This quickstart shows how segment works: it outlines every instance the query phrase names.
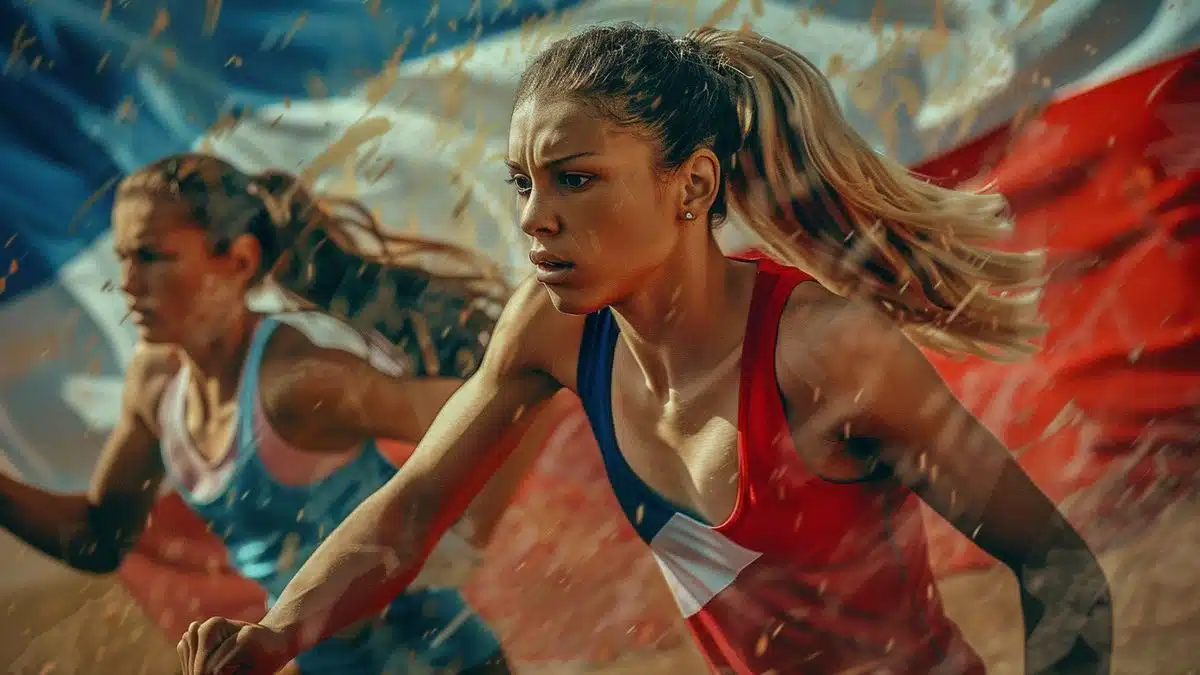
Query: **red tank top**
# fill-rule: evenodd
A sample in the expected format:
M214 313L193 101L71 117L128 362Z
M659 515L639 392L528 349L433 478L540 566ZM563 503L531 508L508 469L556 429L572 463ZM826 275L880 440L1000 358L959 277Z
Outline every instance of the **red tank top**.
M919 499L886 472L858 482L838 482L818 477L807 469L793 445L776 376L775 361L780 317L795 286L811 278L798 270L761 259L743 345L738 418L739 494L729 520L713 528L663 497L636 477L617 448L611 408L611 368L619 328L608 309L588 316L579 361L579 393L592 424L615 495L631 523L651 549L702 652L717 673L739 675L857 672L902 675L974 675L986 672L981 661L945 614L930 568Z

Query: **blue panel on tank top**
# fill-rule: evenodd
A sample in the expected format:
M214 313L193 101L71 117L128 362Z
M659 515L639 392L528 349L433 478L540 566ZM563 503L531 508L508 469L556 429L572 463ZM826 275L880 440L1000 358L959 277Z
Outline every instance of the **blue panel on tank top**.
M676 512L705 524L705 519L691 511L673 503L638 477L624 458L618 445L615 432L612 407L612 374L615 350L619 336L619 327L610 309L604 308L586 317L578 360L578 392L601 452L605 469L614 493L623 511L640 537L649 543Z

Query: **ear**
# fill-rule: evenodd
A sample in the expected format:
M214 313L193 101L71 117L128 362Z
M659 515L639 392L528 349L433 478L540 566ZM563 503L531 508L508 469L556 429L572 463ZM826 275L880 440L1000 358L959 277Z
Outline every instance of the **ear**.
M228 263L231 267L231 273L238 278L243 280L247 285L251 284L259 274L262 263L262 248L258 240L252 235L247 233L235 237L230 243L225 256Z
M719 161L710 148L700 148L693 152L678 169L677 174L681 184L681 198L679 218L696 222L704 220L712 206L719 191L721 176ZM694 219L685 218L687 213L693 213Z

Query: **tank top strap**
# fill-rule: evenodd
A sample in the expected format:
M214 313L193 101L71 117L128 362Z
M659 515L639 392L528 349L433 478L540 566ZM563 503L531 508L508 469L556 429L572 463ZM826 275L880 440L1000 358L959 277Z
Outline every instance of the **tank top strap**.
M759 267L745 331L740 379L738 432L740 461L744 472L743 487L751 492L769 485L777 464L768 454L765 461L756 461L755 457L777 446L776 439L787 438L786 447L791 447L786 414L776 372L776 356L782 314L796 285L814 279L803 271L777 263L767 258L753 256Z
M279 322L276 318L268 316L262 318L253 333L242 370L239 392L239 401L238 434L243 445L248 442L255 442L258 434L256 424L259 396L258 387L260 378L261 362L267 345Z
M795 287L804 282L814 280L810 275L798 269L781 265L767 258L757 258L759 267L752 298L745 332L743 352L748 358L743 357L741 379L744 393L748 385L755 378L769 377L772 382L775 378L775 358L782 314Z
M647 542L651 541L676 511L687 513L641 481L625 460L617 440L612 407L612 374L615 350L620 331L619 326L611 310L604 308L587 316L580 348L577 369L577 392L593 430L609 482L618 504L638 534Z
M183 394L184 380L187 368L180 366L171 376L161 392L157 406L157 422L160 429L160 433L165 439L170 438L180 433L182 421L179 414L179 409L181 405L180 399Z
M606 465L611 465L614 459L619 458L619 450L616 446L615 433L612 428L611 387L612 372L616 345L619 338L619 327L610 309L603 308L586 316L577 362L577 393L591 424Z
M186 363L181 366L164 388L158 406L158 421L160 428L160 450L169 480L194 509L211 505L216 496L223 492L234 475L254 453L258 438L253 411L257 395L259 367L266 344L277 323L273 319L264 318L255 326L239 380L237 396L238 403L237 428L228 450L215 465L208 463L195 446L186 424L186 399L188 382L191 375Z
M585 406L599 406L610 394L612 362L619 330L611 311L606 307L586 316L577 363L577 380L578 394Z

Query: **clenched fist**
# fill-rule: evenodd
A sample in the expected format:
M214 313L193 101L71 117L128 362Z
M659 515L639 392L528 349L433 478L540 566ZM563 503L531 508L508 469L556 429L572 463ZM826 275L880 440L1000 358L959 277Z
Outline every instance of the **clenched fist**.
M290 660L286 652L286 638L278 632L258 624L219 618L211 618L203 622L193 622L178 644L177 649L180 659L183 675L272 675Z

